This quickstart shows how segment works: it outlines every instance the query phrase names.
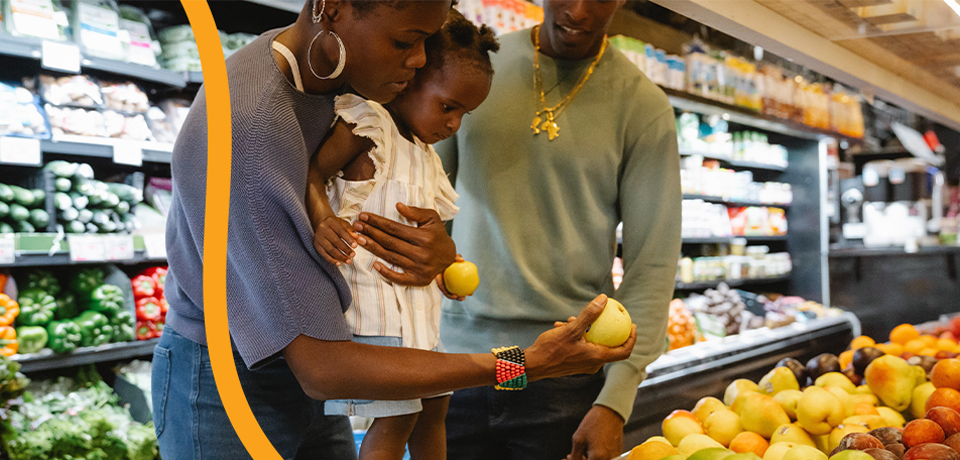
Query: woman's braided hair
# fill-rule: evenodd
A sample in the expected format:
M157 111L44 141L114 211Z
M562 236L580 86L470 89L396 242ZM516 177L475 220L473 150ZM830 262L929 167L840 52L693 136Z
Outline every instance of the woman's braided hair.
M500 46L492 30L485 25L478 27L461 14L457 9L451 9L446 21L440 30L425 41L425 49L427 60L425 69L442 69L445 64L451 60L457 60L474 66L479 70L492 75L493 70L489 53L498 51Z

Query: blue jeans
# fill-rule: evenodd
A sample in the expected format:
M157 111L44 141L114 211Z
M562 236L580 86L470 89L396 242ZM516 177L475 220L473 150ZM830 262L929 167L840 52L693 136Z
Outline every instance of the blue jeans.
M229 421L215 384L207 348L183 337L168 326L154 351L152 378L153 417L162 457L166 460L229 460L250 458ZM246 398L265 435L284 459L357 460L357 453L348 417L327 417L323 415L323 403L309 398L302 390L286 362L280 359L256 371L247 370L238 352L234 351L234 360Z
M488 386L455 391L451 398L446 421L448 460L557 460L565 458L571 452L573 435L586 413L590 410L604 383L603 371L596 374L586 374L531 382L524 391L501 391Z

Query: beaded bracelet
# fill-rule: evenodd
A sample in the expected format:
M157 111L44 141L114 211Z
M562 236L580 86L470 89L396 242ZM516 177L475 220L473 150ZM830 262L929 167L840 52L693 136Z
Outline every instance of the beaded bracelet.
M525 373L525 357L523 351L517 346L492 349L492 353L497 357L496 370L498 384L494 387L498 390L521 390L527 387L527 377Z

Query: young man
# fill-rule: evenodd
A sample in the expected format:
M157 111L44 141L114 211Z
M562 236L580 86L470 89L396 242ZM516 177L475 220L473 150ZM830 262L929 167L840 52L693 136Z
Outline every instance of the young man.
M614 13L625 1L545 0L543 25L501 37L501 51L493 56L495 75L489 98L464 123L456 136L437 147L447 170L455 179L461 210L451 229L459 251L480 268L481 285L474 295L461 302L445 302L440 337L449 352L481 352L493 341L532 343L538 332L574 314L596 292L607 292L626 306L638 328L638 341L630 360L606 366L605 372L541 381L518 393L482 388L455 392L447 419L449 459L540 459L607 460L622 454L623 423L628 419L647 365L661 355L681 240L681 196L674 114L665 94L620 53L606 44L605 35ZM622 220L625 275L621 287L614 293L611 271L617 248L615 229Z

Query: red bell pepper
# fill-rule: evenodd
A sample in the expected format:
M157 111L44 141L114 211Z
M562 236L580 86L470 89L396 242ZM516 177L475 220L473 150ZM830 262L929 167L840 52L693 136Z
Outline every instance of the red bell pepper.
M145 270L140 274L153 278L155 282L155 292L154 296L161 297L163 293L167 271L167 267L152 267Z
M157 284L153 277L144 275L140 275L131 280L134 297L137 299L156 296L156 290Z
M154 322L160 319L162 315L160 303L155 297L146 297L139 299L136 303L136 316L137 320Z
M155 322L149 321L137 321L136 326L136 336L137 340L148 340L155 337L155 333L157 332L157 326Z
M159 298L159 299L161 310L161 315L164 319L169 309L169 304L164 297Z
M165 327L165 319L162 319L156 322L156 332L154 333L154 337L158 338L162 336L162 333Z

